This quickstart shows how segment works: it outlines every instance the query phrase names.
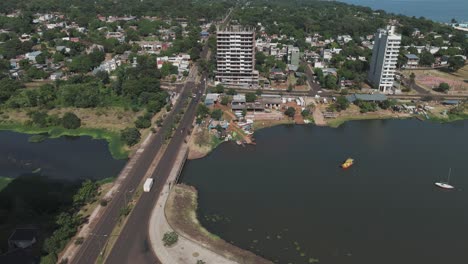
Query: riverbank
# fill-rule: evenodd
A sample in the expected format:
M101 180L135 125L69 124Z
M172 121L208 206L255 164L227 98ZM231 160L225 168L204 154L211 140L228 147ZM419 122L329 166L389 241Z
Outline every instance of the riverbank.
M223 240L219 237L211 233L203 227L201 225L197 218L198 196L196 189L194 187L182 184L178 184L173 187L167 201L165 208L165 214L169 223L178 233L187 238L201 244L210 250L238 263L252 263L259 264L272 262L262 258L249 251L237 247Z
M57 138L63 136L89 136L94 139L103 139L107 141L109 146L109 150L112 156L116 159L124 159L128 158L130 150L121 139L119 133L110 131L105 129L91 128L87 128L81 127L77 129L66 129L62 127L47 127L43 128L30 125L26 125L21 123L5 122L0 123L0 130L5 130L34 135L34 134L38 134L47 133L49 138Z
M394 263L408 252L404 249L416 243L428 243L416 249L417 254L411 256L413 263L436 263L427 261L426 248L435 246L421 238L427 230L433 230L433 222L424 222L430 210L412 211L408 220L407 202L416 208L438 207L429 201L443 199L445 204L463 201L462 197L445 195L432 184L446 174L448 167L456 168L458 176L465 171L464 160L467 141L462 139L466 135L467 121L444 125L408 119L396 120L351 122L338 129L309 126L279 126L256 133L257 147L244 150L232 145L222 147L222 151L215 151L209 158L187 163L181 175L182 182L199 190L198 210L200 223L209 231L236 245L254 252L279 263L306 263L309 258L325 263L382 263L381 251L394 257L384 263ZM346 157L354 157L358 162L350 170L343 170L337 167ZM385 246L372 244L383 234L394 233L395 240L385 241ZM370 230L384 230L377 234L372 233L372 240L368 239L368 225L365 219L376 219ZM395 186L404 190L405 199L395 199ZM413 199L415 187L424 199ZM444 236L444 241L452 241L454 232ZM235 168L225 170L226 164L235 161ZM466 180L455 183L460 189L467 185ZM444 213L458 215L458 207ZM405 247L399 247L400 237L405 237ZM357 217L349 218L350 212L360 212ZM462 251L457 249L452 252L454 256L460 256ZM457 221L457 229L461 228L464 220ZM337 245L347 249L336 252ZM422 220L425 224L425 228L418 228ZM463 235L455 237L463 242ZM349 230L359 230L350 234ZM287 141L281 140L287 135ZM334 241L327 244L322 241ZM438 138L445 138L441 143Z

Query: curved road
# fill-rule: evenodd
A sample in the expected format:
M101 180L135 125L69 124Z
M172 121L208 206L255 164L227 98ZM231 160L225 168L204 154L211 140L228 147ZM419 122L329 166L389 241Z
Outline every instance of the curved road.
M189 89L184 90L184 99L188 96L191 87L197 96L189 104L187 110L165 152L152 176L155 182L151 191L147 193L143 193L128 219L126 224L105 263L159 263L151 248L148 232L149 221L153 208L155 205L162 189L168 178L180 148L188 134L195 116L196 108L202 94L202 92L205 84L203 80L201 84L195 87L194 83L189 83Z
M175 116L183 107L182 100L178 100L173 109L168 115L164 121L162 126L158 132L152 135L150 142L143 152L141 156L136 162L126 179L122 182L122 186L109 203L96 225L92 228L92 232L80 247L74 258L72 259L71 263L76 263L85 264L94 263L100 254L105 248L106 242L114 227L119 220L120 216L120 211L139 185L150 166L155 156L156 156L164 142L163 139L163 133L170 128ZM185 84L185 87L181 87L182 91L181 98L186 97L189 92L190 88L194 86L194 82Z

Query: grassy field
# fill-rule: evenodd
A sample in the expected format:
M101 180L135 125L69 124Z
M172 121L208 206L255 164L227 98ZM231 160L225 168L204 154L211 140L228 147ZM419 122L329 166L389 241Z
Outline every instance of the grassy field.
M128 157L132 149L126 146L120 139L120 131L128 127L132 127L137 117L144 113L141 111L134 111L128 110L122 107L107 107L103 108L59 108L48 111L49 115L63 116L67 112L74 112L81 120L81 126L79 129L69 130L59 127L52 127L42 128L31 126L26 124L30 119L27 112L39 110L37 108L17 109L0 109L0 130L9 130L22 133L32 134L49 133L48 137L56 138L62 136L90 136L95 139L104 139L108 141L109 145L109 149L113 157L117 159L124 159ZM168 111L164 109L153 117L152 122L153 123ZM140 131L142 135L142 141L150 132L149 128Z
M256 129L254 130L257 131L264 128L267 128L279 125L292 124L294 124L294 120L286 118L279 120L258 120L254 121L254 125L252 126Z
M454 75L465 80L468 80L468 64L466 65L462 68L461 69L454 73L452 74Z
M207 128L203 127L201 130L195 129L193 134L188 143L189 145L189 159L196 159L201 158L205 156L222 143L223 141L210 134Z
M359 107L353 104L346 109L346 110L339 112L337 117L335 118L326 119L327 125L331 127L336 128L348 121L357 120L362 120L395 119L400 119L409 118L410 116L409 114L403 113L398 114L393 112L389 110L379 110L375 112L361 113Z
M141 112L135 112L119 107L110 107L106 108L59 108L48 111L48 115L54 115L63 116L64 113L69 112L75 113L81 120L83 128L94 128L105 129L111 131L119 131L127 127L132 126L137 117L143 113ZM30 119L27 113L31 111L37 111L37 108L28 108L24 109L2 109L0 116L0 120L10 121L17 123L24 123Z
M0 191L4 189L13 179L13 178L4 177L0 177Z

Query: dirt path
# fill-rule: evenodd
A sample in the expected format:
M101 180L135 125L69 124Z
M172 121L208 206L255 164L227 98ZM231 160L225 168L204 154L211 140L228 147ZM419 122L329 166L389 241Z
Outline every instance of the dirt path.
M324 118L323 114L319 108L317 107L315 107L313 113L314 123L318 126L326 126L327 124Z

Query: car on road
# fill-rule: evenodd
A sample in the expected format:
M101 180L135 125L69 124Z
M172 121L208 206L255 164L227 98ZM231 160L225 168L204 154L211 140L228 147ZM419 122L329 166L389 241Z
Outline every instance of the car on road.
M144 192L149 192L151 189L153 185L154 180L152 179L154 178L148 178L144 183L143 188Z

